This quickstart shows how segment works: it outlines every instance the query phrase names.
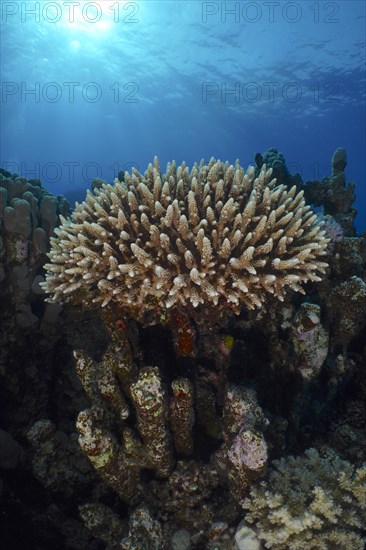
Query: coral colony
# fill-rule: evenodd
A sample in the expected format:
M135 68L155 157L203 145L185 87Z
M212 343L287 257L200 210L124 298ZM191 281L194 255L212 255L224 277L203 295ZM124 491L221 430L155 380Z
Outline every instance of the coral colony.
M164 314L176 306L194 317L205 315L209 318L215 308L239 313L244 308L262 307L268 293L281 300L289 289L303 292L301 283L321 280L317 273L324 273L327 265L320 257L326 254L327 239L316 216L305 203L302 191L276 184L271 168L267 171L264 165L256 179L253 166L246 173L238 163L234 166L211 159L209 164L195 165L191 173L185 165L177 167L173 161L163 176L156 158L144 176L135 171L121 183L117 180L114 185L104 185L93 194L89 193L85 202L77 206L70 221L62 219L62 225L54 231L58 237L51 240L50 264L45 265L48 273L44 287L56 302L101 303L102 308L111 302L126 311L131 311L131 316L143 321L144 315L159 308Z
M214 159L189 167L171 162L162 173L157 157L143 175L136 170L122 174L113 183L93 181L93 189L71 214L65 198L51 196L38 181L0 171L0 266L2 342L1 373L5 411L0 435L2 467L24 470L29 479L43 487L41 502L33 506L18 487L21 513L37 528L37 537L50 545L61 539L67 548L172 550L363 549L366 539L366 370L366 239L354 233L353 184L345 184L346 151L339 148L333 155L331 177L303 183L299 175L290 175L283 155L274 149L256 155L256 167L244 168ZM24 349L32 349L26 367L21 357ZM5 478L3 491L9 505L11 498ZM322 206L324 211L316 215L311 206Z

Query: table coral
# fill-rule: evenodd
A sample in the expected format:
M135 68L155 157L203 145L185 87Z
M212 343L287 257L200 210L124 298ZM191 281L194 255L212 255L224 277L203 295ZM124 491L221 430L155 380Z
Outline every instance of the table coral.
M62 226L55 231L57 238L52 238L46 280L43 286L52 301L80 303L90 306L97 303L104 307L114 302L133 318L144 322L145 313L154 312L156 322L175 305L188 312L191 317L210 317L209 312L227 310L238 314L244 306L249 309L261 308L270 293L281 301L289 289L304 293L302 286L308 281L318 281L328 265L320 259L325 254L328 241L322 228L322 224L305 203L302 192L278 184L264 164L257 178L253 166L245 172L238 162L234 166L213 159L207 164L195 164L190 173L186 165L168 164L166 173L162 174L156 157L154 165L150 164L144 176L134 169L131 175L126 173L124 183L115 180L114 186L104 184L87 195L85 202L77 204L70 220L62 219Z

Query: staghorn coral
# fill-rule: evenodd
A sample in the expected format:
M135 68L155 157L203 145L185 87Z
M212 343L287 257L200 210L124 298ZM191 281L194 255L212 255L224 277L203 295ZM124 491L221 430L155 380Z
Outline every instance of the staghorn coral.
M272 470L267 481L263 481L251 489L250 496L243 502L244 508L248 510L244 520L256 532L258 539L265 543L265 547L277 550L301 550L305 547L311 550L319 549L326 550L337 547L343 550L363 550L365 540L361 535L366 519L366 465L356 470L350 462L340 459L337 454L329 450L323 457L313 448L307 450L304 457L289 457L274 461Z
M115 179L114 186L104 184L87 195L85 202L77 204L70 220L63 218L61 227L55 230L57 238L51 238L50 262L46 268L48 272L43 287L50 296L48 301L82 303L89 307L96 303L103 307L114 302L132 317L144 323L149 312L155 322L161 322L160 316L173 307L184 308L193 318L216 309L239 313L243 306L249 309L261 308L269 293L281 301L289 289L304 293L302 283L320 280L319 273L324 273L327 264L319 259L326 253L327 241L321 223L305 203L302 192L297 193L294 185L290 190L271 179L272 171L263 166L257 178L253 166L245 172L237 161L235 166L212 159L208 164L195 164L190 174L185 163L178 167L172 162L163 176L156 157L154 165L150 164L144 176L134 169L131 176L126 172L124 184Z

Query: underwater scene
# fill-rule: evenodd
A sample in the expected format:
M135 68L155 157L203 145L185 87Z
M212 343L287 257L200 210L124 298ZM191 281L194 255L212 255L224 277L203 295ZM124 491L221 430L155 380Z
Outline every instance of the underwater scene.
M1 1L0 290L0 549L14 550L366 550L366 144L365 3L358 0L202 1L198 0L50 1Z

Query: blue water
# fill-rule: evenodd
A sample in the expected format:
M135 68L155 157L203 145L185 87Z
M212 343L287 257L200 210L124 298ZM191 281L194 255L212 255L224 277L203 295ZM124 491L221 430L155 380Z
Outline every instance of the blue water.
M95 175L111 181L119 171L135 166L142 172L156 154L163 169L169 160L192 162L213 156L233 162L238 157L243 165L254 164L254 155L274 146L284 154L291 173L300 172L304 180L321 178L330 174L330 160L336 147L345 147L348 153L347 180L356 182L357 229L366 230L365 150L365 3L361 1L314 2L310 1L245 2L153 1L112 2L101 0L97 2L1 2L2 40L1 166L29 178L39 177L51 192L82 198Z

